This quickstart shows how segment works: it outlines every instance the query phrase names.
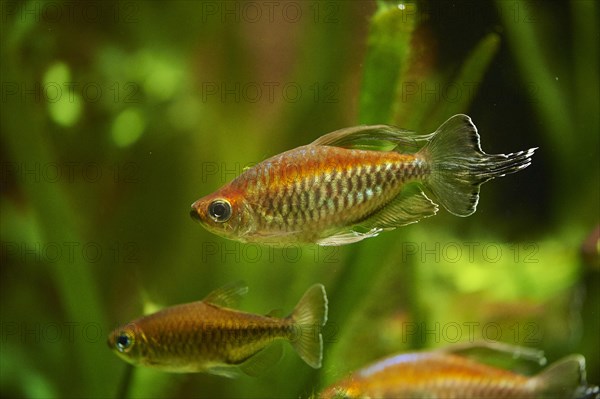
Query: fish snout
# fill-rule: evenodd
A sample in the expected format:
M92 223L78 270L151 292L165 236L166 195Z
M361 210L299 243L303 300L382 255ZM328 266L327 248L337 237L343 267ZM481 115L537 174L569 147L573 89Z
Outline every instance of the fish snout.
M107 344L110 349L114 349L115 345L115 333L114 331L110 333L107 339Z
M201 222L202 220L198 212L195 207L192 206L192 208L189 213L191 218L198 222Z

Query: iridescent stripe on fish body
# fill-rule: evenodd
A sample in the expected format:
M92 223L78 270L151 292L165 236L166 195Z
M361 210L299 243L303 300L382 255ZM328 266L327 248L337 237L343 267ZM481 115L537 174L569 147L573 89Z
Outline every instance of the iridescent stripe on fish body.
M424 177L428 171L427 165L423 160L411 155L403 155L398 153L357 150L346 150L335 147L312 147L306 146L272 158L257 166L252 172L244 174L231 183L232 188L245 192L245 199L255 207L259 230L275 229L284 232L293 232L299 229L313 231L342 226L351 223L358 223L382 207L391 199L397 196L403 184Z
M238 364L257 352L277 338L290 339L294 332L293 323L289 320L272 318L220 308L201 302L197 302L171 307L160 313L134 321L136 327L146 337L143 347L152 363L170 365L164 369L177 369L183 364L193 365L189 371L198 368L200 358L205 363L220 361L229 364Z
M592 398L598 391L597 387L587 385L585 381L585 359L580 355L571 355L551 365L535 376L526 376L478 362L465 357L441 351L402 354L387 358L354 373L325 389L317 397L322 399L385 398L395 399L448 398L475 399L504 399L569 398L573 399Z

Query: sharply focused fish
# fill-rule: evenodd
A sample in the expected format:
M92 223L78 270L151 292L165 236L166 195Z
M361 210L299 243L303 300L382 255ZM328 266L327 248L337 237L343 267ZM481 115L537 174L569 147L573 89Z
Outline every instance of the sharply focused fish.
M433 351L402 354L385 359L352 374L347 378L327 388L318 397L323 399L384 398L420 399L425 398L448 399L454 398L467 399L499 399L503 398L524 399L544 398L569 399L598 398L598 387L588 386L585 380L585 358L580 355L572 355L564 358L549 366L539 374L531 377L483 364L462 356L443 351Z
M228 308L247 291L247 287L237 284L214 291L201 301L170 307L133 321L115 330L109 335L108 344L121 358L135 365L150 367L170 372L205 372L234 378L241 371L249 375L259 374L264 368L280 359L282 352L280 345L269 345L275 340L288 340L302 359L314 369L322 366L322 340L321 329L327 321L327 299L324 286L317 284L308 289L290 315L284 318L246 313Z
M468 216L475 212L481 184L493 178L516 172L530 165L535 148L511 154L487 155L481 149L476 127L467 115L455 115L443 124L433 134L420 136L388 125L360 126L343 129L324 135L312 143L272 157L245 171L237 178L214 193L200 199L192 204L191 216L201 222L209 231L233 240L271 244L292 243L317 243L321 245L341 245L355 242L436 214L438 207L422 191L423 186L450 212L458 216Z

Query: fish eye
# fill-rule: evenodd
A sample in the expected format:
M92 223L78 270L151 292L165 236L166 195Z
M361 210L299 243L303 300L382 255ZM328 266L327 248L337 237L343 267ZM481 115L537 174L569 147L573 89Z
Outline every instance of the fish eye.
M208 208L208 213L211 218L216 222L222 223L227 221L230 218L232 210L231 209L231 205L228 201L219 199L211 202Z
M131 348L134 342L134 338L132 334L128 332L121 332L117 338L116 341L116 346L119 352L128 352Z

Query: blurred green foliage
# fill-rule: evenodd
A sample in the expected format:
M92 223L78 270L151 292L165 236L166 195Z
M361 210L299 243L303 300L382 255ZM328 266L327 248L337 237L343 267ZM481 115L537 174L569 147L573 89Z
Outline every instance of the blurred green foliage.
M594 1L532 3L500 0L496 3L476 2L213 2L98 2L6 1L2 3L1 216L1 327L0 389L3 397L305 397L356 368L387 354L485 338L544 349L550 361L574 351L587 356L589 381L600 383L598 224L600 219L598 7ZM351 246L336 248L298 247L274 249L226 241L207 232L187 217L190 203L230 180L246 166L312 140L329 131L359 123L389 123L428 134L452 114L469 113L481 132L483 149L492 154L540 146L529 169L484 185L477 213L465 220L442 211L435 217ZM289 312L309 284L323 282L330 296L330 319L325 332L325 361L322 370L311 370L287 347L284 360L262 377L229 380L209 375L170 375L146 369L130 369L107 348L104 338L113 327L158 307L197 300L216 287L243 278L251 289L241 308L263 314L276 307Z

